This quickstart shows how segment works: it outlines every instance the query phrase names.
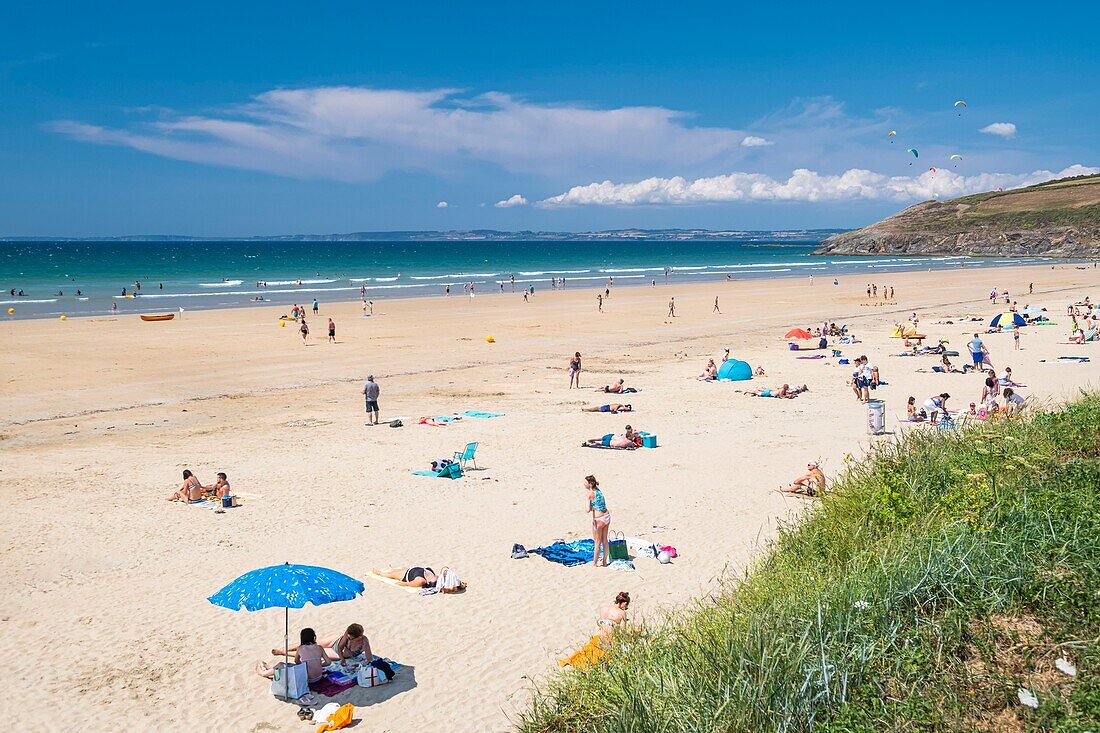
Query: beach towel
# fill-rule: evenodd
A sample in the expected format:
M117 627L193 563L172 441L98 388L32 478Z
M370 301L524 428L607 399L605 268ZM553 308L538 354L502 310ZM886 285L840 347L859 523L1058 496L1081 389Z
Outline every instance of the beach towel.
M461 466L457 463L451 463L436 471L432 470L418 470L412 472L412 475L442 478L456 479L462 477L462 473Z
M333 697L357 685L358 675L356 670L349 671L342 668L338 661L325 667L323 679L309 685L310 690L327 697ZM403 665L374 654L373 660L386 663L395 671L399 670ZM361 661L366 657L360 657Z
M576 669L584 669L597 663L607 654L601 643L601 638L598 634L591 637L582 648L558 662L560 667L570 666Z
M810 360L814 360L827 358L823 355L819 354L818 355L808 356L800 356L796 357L797 359Z
M350 703L339 706L334 712L326 716L326 721L317 727L315 733L325 733L346 728L352 724L355 707Z
M571 567L591 562L594 549L594 543L592 539L585 539L567 543L558 540L550 545L529 550L528 553L539 555L550 561Z
M490 412L468 410L463 413L464 416L475 418L484 418L482 419L494 418L504 416L504 413Z
M634 450L638 448L638 446L633 444L628 446L618 447L605 444L599 444L583 443L582 447L597 449L618 450Z

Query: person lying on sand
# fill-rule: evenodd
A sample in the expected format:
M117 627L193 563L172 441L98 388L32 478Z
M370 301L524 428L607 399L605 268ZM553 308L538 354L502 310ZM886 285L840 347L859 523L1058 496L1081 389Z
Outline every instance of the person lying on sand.
M430 567L414 566L406 568L397 567L389 568L375 568L371 570L373 574L398 581L398 585L416 588L433 587L438 577Z
M756 390L750 390L742 392L746 396L768 397L792 399L796 397L800 394L808 391L808 385L803 385L792 388L788 384L784 384L777 388L763 388Z
M624 434L620 435L616 435L611 438L608 448L631 449L637 447L641 442L641 437L630 425L626 425ZM603 437L585 440L585 446L603 447Z
M620 412L632 412L632 404L613 404L583 407L581 409L585 412L600 412L616 414Z
M624 379L620 378L617 383L610 385L606 385L602 388L598 388L594 391L600 392L620 394L629 388L624 387Z
M313 683L320 681L324 673L324 667L334 661L327 653L324 647L318 644L315 631L308 627L302 629L300 633L300 645L294 649L293 664L306 663L308 682ZM280 662L273 667L262 661L255 666L255 670L258 675L272 680L276 670L283 667L284 663ZM278 649L272 649L273 656L284 656L284 650Z
M613 603L601 607L599 611L599 619L597 620L598 632L601 637L610 637L616 628L625 625L628 620L627 613L631 600L628 592L623 591L617 594Z
M202 500L203 487L201 483L190 470L183 470L183 482L179 490L167 498L170 501L182 501L186 503L198 502Z
M361 657L368 661L374 658L369 641L365 635L363 626L357 623L351 623L342 635L326 637L317 642L327 655L331 650L331 656L343 665L348 661ZM299 651L299 646L293 646L286 650L278 649L272 649L273 656L283 656L295 654Z
M717 368L714 360L710 358L704 370L697 378L698 380L705 381L713 381L717 379Z
M826 480L824 474L819 468L817 462L809 462L807 465L807 472L794 480L790 486L781 488L780 491L809 497L812 497L824 492L826 485Z

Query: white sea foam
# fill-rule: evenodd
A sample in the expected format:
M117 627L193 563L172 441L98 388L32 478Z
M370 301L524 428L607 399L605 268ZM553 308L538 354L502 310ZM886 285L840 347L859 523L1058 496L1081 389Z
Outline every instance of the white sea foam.
M330 284L337 281L334 279L306 279L296 280L274 281L264 281L261 279L260 281L265 282L269 285L281 286L296 285ZM240 280L236 282L240 285Z
M590 272L592 271L589 269L582 269L578 270L561 270L539 271L522 271L517 274L525 276L552 275L565 274L582 274Z
M243 284L243 280L227 280L222 282L212 283L199 283L200 287L214 288L229 287L235 287Z
M11 305L35 303L37 304L44 303L50 303L57 302L57 298L49 299L31 299L23 297L25 298L19 298L15 300L10 300L0 301L0 305Z

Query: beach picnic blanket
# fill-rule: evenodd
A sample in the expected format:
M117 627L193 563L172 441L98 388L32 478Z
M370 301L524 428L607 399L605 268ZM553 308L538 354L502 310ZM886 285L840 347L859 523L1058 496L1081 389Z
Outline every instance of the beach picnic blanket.
M327 697L333 697L357 685L357 674L353 671L346 671L336 662L325 668L324 676L318 681L309 685L310 690ZM373 659L387 662L397 673L403 666L389 659L375 655Z
M467 410L462 414L467 417L487 419L504 416L504 413L491 412L472 410Z
M592 539L584 539L568 543L558 541L549 545L529 550L528 553L539 555L550 561L571 567L591 562L595 545Z

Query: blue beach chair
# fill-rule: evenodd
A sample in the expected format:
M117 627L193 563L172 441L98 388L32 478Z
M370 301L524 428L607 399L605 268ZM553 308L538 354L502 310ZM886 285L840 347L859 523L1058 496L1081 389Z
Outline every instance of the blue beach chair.
M478 468L476 463L475 456L476 450L478 446L477 442L467 443L465 449L461 452L456 452L454 455L454 461L460 465L464 470L466 462L472 462L475 469Z

